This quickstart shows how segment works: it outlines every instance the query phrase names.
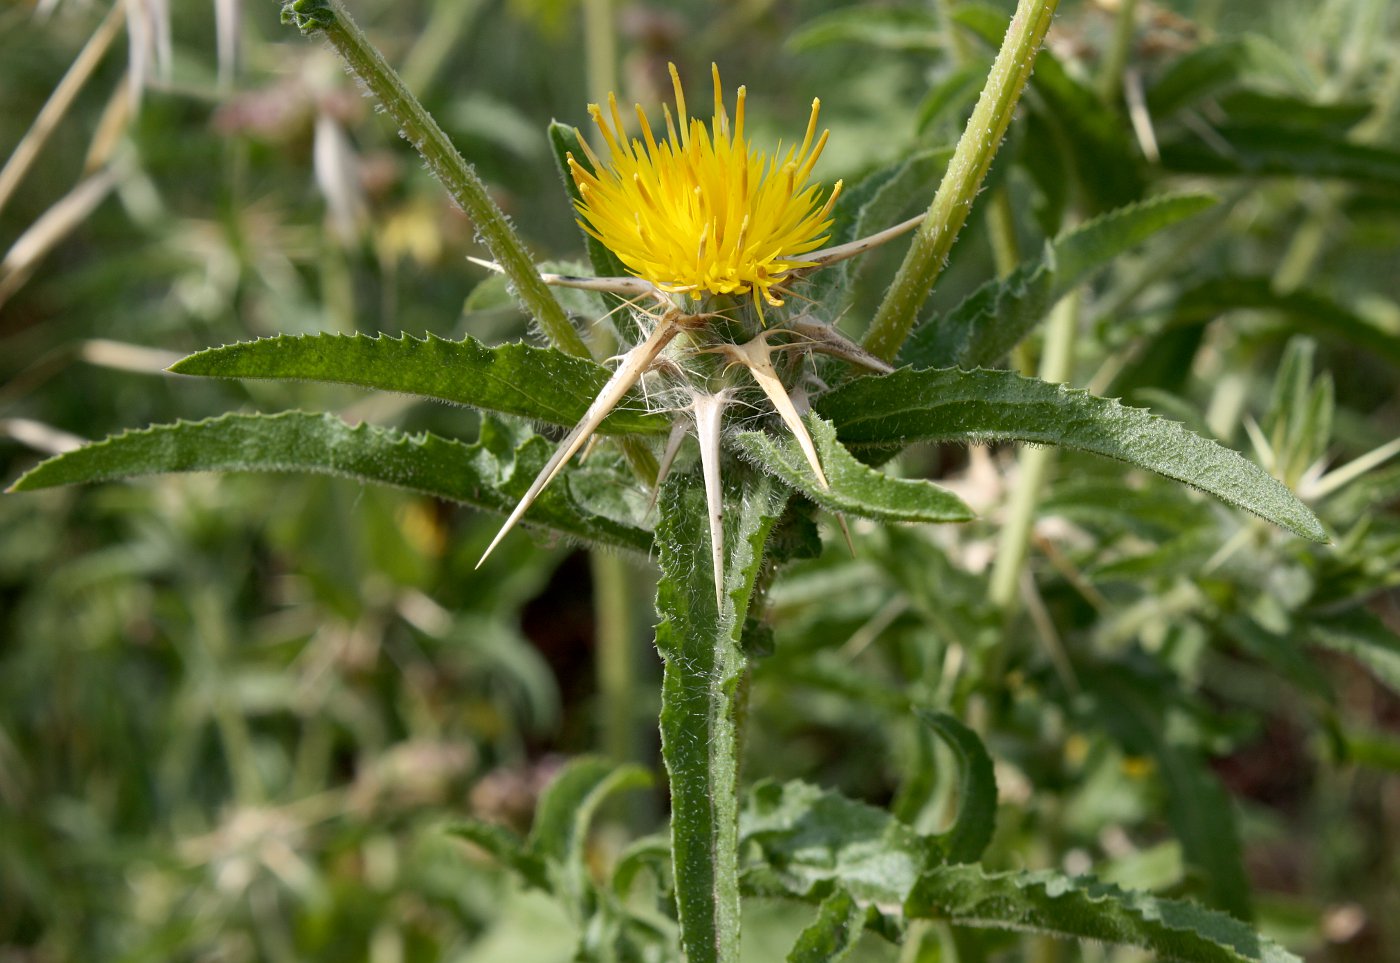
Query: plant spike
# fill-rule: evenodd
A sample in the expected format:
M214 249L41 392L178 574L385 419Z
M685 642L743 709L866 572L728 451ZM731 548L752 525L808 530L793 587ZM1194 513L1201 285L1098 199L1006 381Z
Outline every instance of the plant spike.
M716 394L695 392L691 399L700 451L707 505L707 515L711 538L712 562L717 608L721 615L723 611L723 495L720 470L720 460L723 411L729 400L728 391L722 391Z
M580 422L561 442L481 557L476 567L480 566L540 494L638 380L665 347L682 329L679 312L674 310L664 315L646 339L622 355L619 366L592 403Z
M805 314L785 322L787 328L811 341L809 348L881 374L888 374L895 370L893 366L865 350L862 346L848 338L831 324L817 320L810 315Z
M746 368L767 396L776 411L793 434L822 488L830 488L808 431L772 364L770 356L773 350L767 339L780 331L776 329L761 333L756 337L742 345L723 345L718 350Z
M674 423L661 459L658 466L657 477L646 509L648 515L656 506L661 486L668 475L687 433L687 427L685 422L678 418Z
M800 269L797 273L807 273L857 256L898 238L917 228L925 218L925 214L921 214L877 232L866 237L812 252L805 256L806 260L813 262L812 266Z

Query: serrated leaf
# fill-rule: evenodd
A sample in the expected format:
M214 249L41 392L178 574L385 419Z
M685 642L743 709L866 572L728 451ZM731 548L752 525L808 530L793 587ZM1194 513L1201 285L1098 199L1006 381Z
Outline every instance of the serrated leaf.
M944 369L920 370L903 369L886 376L859 378L819 398L815 410L835 423L839 438L848 445L883 445L930 441L1012 440L1075 448L1128 462L1200 489L1314 541L1325 542L1328 537L1314 515L1286 487L1239 454L1188 431L1181 425L1088 393L1003 371Z
M446 832L450 835L463 839L483 849L503 865L517 873L527 884L547 891L550 886L544 863L535 855L528 851L524 840L506 827L478 822L466 822L447 827Z
M369 425L350 426L333 415L287 412L275 415L232 414L199 422L181 422L124 433L45 461L17 480L10 491L24 491L165 473L207 471L312 472L389 485L503 514L509 513L553 449L544 438L517 430L507 434L506 445L468 444L427 433L413 436ZM650 548L651 537L641 529L580 512L562 486L554 486L537 500L525 522L583 539L643 551Z
M838 963L847 956L858 940L864 928L865 911L846 891L838 889L825 899L819 906L817 919L803 930L787 958L788 963Z
M762 782L754 787L741 815L741 835L746 844L754 845L764 861L753 869L789 895L804 899L834 883L864 906L875 906L885 913L894 912L908 898L920 876L935 855L938 847L883 810L801 781L784 783Z
M786 46L794 52L804 52L833 44L857 43L881 49L922 51L942 49L944 43L938 18L926 10L907 7L862 7L836 11L810 20L788 37Z
M1214 126L1209 139L1189 134L1161 145L1162 165L1169 170L1186 173L1255 177L1272 175L1345 180L1392 190L1400 188L1400 151L1390 148L1357 143L1334 131L1281 124L1233 122Z
M722 610L717 610L715 591L705 573L710 570L710 537L705 494L700 478L694 473L674 475L662 486L657 537L659 564L657 646L665 662L662 690L661 744L670 784L673 869L683 948L690 963L712 963L736 959L739 927L739 891L727 869L738 862L736 693L746 670L746 658L739 640L768 536L787 501L787 489L764 475L737 466L729 471L724 500L724 578Z
M1364 609L1355 609L1343 615L1309 621L1302 631L1307 640L1325 648L1350 656L1363 664L1383 683L1396 693L1400 693L1400 638L1377 617Z
M470 336L461 341L445 340L430 334L424 338L321 334L293 336L282 335L196 352L169 368L179 374L226 378L332 382L420 396L572 427L577 423L609 378L608 370L588 360L518 342L489 348ZM670 429L667 419L647 412L643 399L633 393L597 429L607 434L662 433Z
M916 710L916 715L937 734L954 751L959 767L959 799L956 819L952 827L938 838L949 863L976 863L990 843L995 829L997 801L997 788L992 762L980 738L957 719L945 713Z
M822 488L794 438L790 436L780 439L765 431L741 432L731 442L746 458L800 491L815 503L831 511L848 513L877 520L919 522L955 522L971 520L975 513L956 495L928 481L894 478L859 461L836 440L836 432L829 422L810 414L805 419L830 487Z
M1301 963L1300 959L1232 917L1182 901L1162 899L1087 880L1070 879L1054 872L1015 872L990 874L976 866L943 866L932 870L921 879L905 906L909 918L943 919L958 925L1014 930L1142 947L1164 959L1198 963Z
M1006 279L987 282L946 315L928 320L917 329L902 352L901 360L916 367L973 367L997 362L1044 318L1057 300L1121 254L1160 231L1213 206L1217 201L1206 194L1168 195L1118 209L1086 223L1047 244L1040 258L1023 263Z

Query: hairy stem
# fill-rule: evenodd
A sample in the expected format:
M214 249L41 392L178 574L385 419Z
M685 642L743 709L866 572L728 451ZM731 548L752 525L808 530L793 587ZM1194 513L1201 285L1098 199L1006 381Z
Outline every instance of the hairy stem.
M956 147L949 166L904 261L878 309L864 344L873 355L892 362L908 335L919 310L932 289L1004 137L1057 6L1059 0L1020 0L977 104Z
M319 30L345 61L351 72L373 92L406 139L412 144L463 210L470 216L478 232L512 284L514 293L553 345L575 356L588 357L587 347L540 276L528 251L498 206L494 203L481 179L345 10L340 0L295 0L284 5L283 18L306 31Z

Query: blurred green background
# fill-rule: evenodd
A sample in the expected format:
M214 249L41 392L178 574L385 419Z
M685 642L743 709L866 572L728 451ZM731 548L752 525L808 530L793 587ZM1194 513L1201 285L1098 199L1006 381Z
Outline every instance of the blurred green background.
M472 568L499 520L406 494L321 478L194 476L0 498L0 961L568 960L573 936L557 910L438 828L461 814L527 827L538 790L567 755L600 750L655 765L656 677L646 560L617 565L517 533L476 573ZM469 224L321 44L278 24L278 3L189 0L165 4L62 0L0 8L0 158L36 141L27 133L87 44L93 60L0 215L0 478L7 483L46 454L150 422L294 407L470 438L473 412L325 386L202 381L163 374L165 364L200 348L281 332L426 332L499 341L528 336L522 316L465 256L484 254ZM1326 504L1339 546L1306 550L1156 481L1123 489L1119 466L1066 458L1034 563L1049 613L1071 649L1071 686L1052 659L1023 654L979 693L1003 706L990 737L1006 806L993 857L1004 866L1052 865L1209 900L1237 872L1252 885L1261 927L1315 960L1400 960L1400 699L1400 645L1307 659L1283 640L1301 612L1363 600L1375 619L1397 626L1397 473L1384 464ZM1062 224L1063 210L1168 186L1209 187L1225 199L1218 212L1126 260L1097 288L1081 382L1185 420L1248 452L1251 418L1299 453L1292 484L1321 456L1341 465L1397 436L1396 344L1400 336L1400 23L1385 0L1142 2L1130 64L1132 81L1166 104L1165 76L1187 90L1160 134L1205 145L1235 115L1311 142L1373 145L1371 174L1314 168L1174 171L1121 119L1103 137L1131 149L1131 170L1091 151L1095 130L1057 156L1033 103L997 168L1028 255ZM881 703L882 693L936 683L995 534L1003 455L928 449L903 466L981 491L986 519L957 533L857 528L858 559L829 548L774 589L774 655L756 668L748 773L819 781L900 811L901 774L927 747ZM625 4L616 9L617 81L623 101L667 99L667 60L703 95L709 62L749 90L750 130L761 144L797 134L814 95L833 134L818 175L852 179L917 150L950 144L975 93L946 82L989 53L943 18L951 6L736 0L727 3ZM543 132L550 118L583 125L589 90L580 5L568 0L363 0L350 7L488 183L541 259L578 259L582 247ZM1074 77L1090 77L1113 33L1115 3L1064 2L1049 47ZM934 299L945 309L996 270L979 211ZM777 958L806 919L799 908L755 902L749 932L753 960ZM1278 400L1274 374L1284 357L1312 359L1304 388L1327 381L1325 428ZM598 700L600 626L630 644L631 699L620 706ZM599 859L660 821L662 797L617 808L598 838ZM1171 70L1202 50L1232 49L1213 85ZM1297 301L1256 304L1221 287L1263 277ZM1218 830L1239 863L1197 871ZM1131 959L1133 954L1065 946L1063 959ZM860 959L898 959L898 950L865 938Z

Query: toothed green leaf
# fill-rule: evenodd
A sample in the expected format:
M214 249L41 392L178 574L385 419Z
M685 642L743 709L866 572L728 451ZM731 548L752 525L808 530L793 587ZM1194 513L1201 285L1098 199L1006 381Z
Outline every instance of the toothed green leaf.
M169 368L174 373L209 377L332 382L420 396L573 427L608 380L609 372L598 364L549 348L540 348L517 342L491 348L472 338L452 342L429 334L426 338L321 334L297 336L279 336L204 350L183 359ZM642 399L634 394L625 399L597 430L603 433L661 433L670 429L664 417L648 413Z
M765 431L742 432L732 441L743 455L803 493L813 501L830 511L843 512L884 521L947 522L967 521L974 517L972 510L956 495L928 481L897 479L866 465L850 454L836 439L836 432L829 422L810 414L805 419L830 487L822 488L796 441L790 436L780 439Z
M903 369L887 376L859 378L818 399L816 410L836 425L838 436L845 445L889 445L928 441L974 441L1011 440L1075 448L1124 461L1198 488L1313 541L1326 542L1328 537L1315 516L1281 483L1237 453L1193 433L1181 425L1088 393L1003 371L946 369L920 370Z
M967 368L991 364L999 360L1042 321L1056 301L1115 258L1160 231L1213 206L1217 200L1201 193L1164 196L1124 207L1082 225L1047 244L1040 257L1022 264L1006 279L987 282L946 315L928 320L916 331L902 352L901 360L916 367L958 366Z
M503 865L517 873L527 884L543 889L549 889L549 881L543 861L527 849L525 841L506 827L478 822L467 822L446 827L447 833L476 845L487 852Z
M17 480L10 490L22 491L164 473L208 471L305 472L333 475L402 488L503 514L511 511L554 448L545 438L517 430L507 436L504 446L472 445L430 434L412 435L364 424L352 427L330 414L287 412L274 415L232 414L199 422L180 422L124 433L45 461ZM525 516L524 523L593 541L647 552L652 541L646 531L580 511L562 484L548 487Z
M1142 947L1162 959L1199 963L1301 963L1300 959L1230 916L1185 902L1158 898L1083 879L1072 879L1053 872L1015 872L990 874L975 866L943 866L932 870L921 879L905 905L907 917L946 920L956 925L1013 930Z

